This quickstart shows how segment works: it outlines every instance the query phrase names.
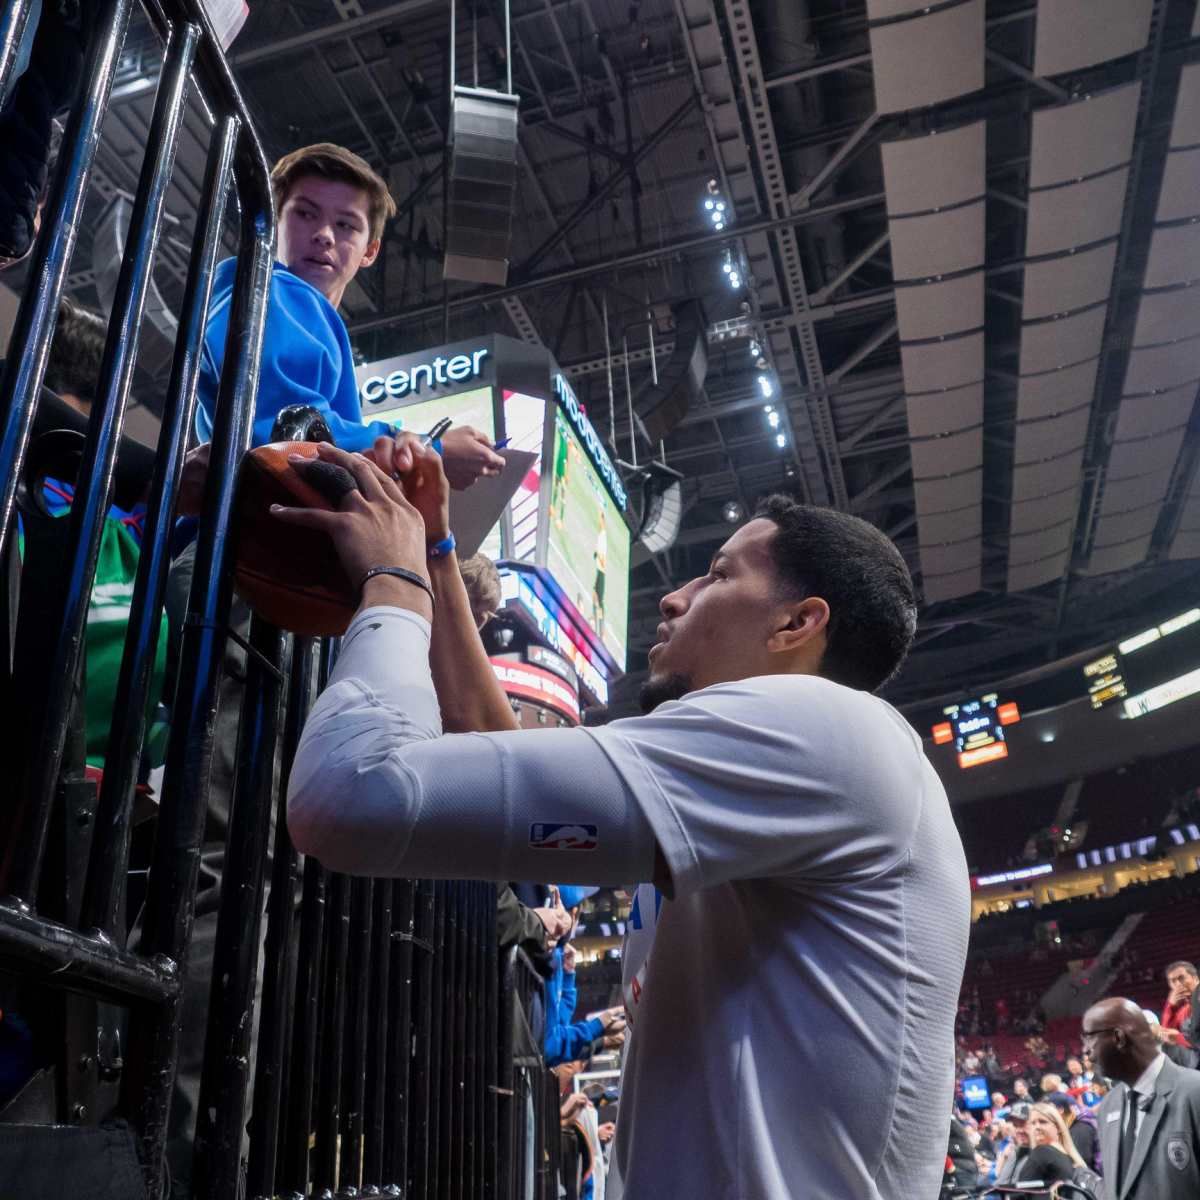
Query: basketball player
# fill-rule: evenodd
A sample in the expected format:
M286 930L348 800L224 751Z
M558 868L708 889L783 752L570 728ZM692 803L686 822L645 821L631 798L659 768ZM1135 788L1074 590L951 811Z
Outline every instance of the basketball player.
M298 847L334 870L381 876L553 879L584 883L653 882L659 894L640 906L640 945L624 964L638 976L615 1152L630 1200L689 1195L710 1200L931 1200L939 1193L946 1127L926 1114L949 1111L954 1083L953 1024L970 923L967 869L943 789L905 718L872 693L898 670L917 624L912 583L896 547L860 519L774 497L717 552L707 573L667 596L643 694L647 715L588 728L443 736L439 702L460 728L511 729L513 719L476 636L456 569L442 557L426 562L426 546L448 534L445 484L435 455L418 454L403 487L364 458L323 446L320 455L351 470L360 485L335 512L278 509L279 518L329 533L363 598L328 686L309 716L289 781L289 828Z

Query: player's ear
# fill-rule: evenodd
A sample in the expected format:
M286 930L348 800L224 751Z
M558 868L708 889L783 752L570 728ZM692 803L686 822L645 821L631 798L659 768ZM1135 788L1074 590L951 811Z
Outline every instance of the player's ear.
M789 603L782 607L777 618L775 631L768 640L767 647L771 652L787 653L798 649L818 638L823 639L828 625L830 612L828 603L820 597L813 596Z

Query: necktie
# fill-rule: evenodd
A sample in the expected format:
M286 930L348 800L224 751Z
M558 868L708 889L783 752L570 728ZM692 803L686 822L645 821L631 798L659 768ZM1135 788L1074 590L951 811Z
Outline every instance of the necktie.
M1118 1193L1123 1189L1127 1181L1136 1145L1138 1120L1138 1094L1132 1089L1128 1089L1125 1098L1125 1116L1120 1151L1117 1184Z

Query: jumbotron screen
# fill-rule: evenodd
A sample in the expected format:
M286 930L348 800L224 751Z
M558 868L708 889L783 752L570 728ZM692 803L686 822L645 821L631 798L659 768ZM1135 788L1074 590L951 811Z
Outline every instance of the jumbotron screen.
M622 670L626 659L630 533L626 522L561 409L556 405L554 409L554 432L548 513L547 567L564 594L601 639Z

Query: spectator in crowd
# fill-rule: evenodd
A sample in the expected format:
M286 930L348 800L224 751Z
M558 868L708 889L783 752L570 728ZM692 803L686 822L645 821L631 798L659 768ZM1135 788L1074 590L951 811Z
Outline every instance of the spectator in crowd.
M1007 1132L1006 1144L999 1150L994 1170L994 1181L997 1185L1004 1186L1014 1182L1030 1150L1028 1123L1030 1105L1020 1101L1012 1106L1008 1115L1006 1128Z
M1058 1108L1050 1103L1040 1102L1032 1106L1027 1124L1030 1152L1015 1175L1014 1182L1023 1183L1039 1180L1048 1183L1070 1182L1077 1168L1088 1168L1073 1143Z
M1100 1149L1098 1129L1094 1113L1076 1101L1066 1091L1058 1091L1049 1095L1046 1100L1057 1109L1080 1156L1088 1167L1100 1174Z
M973 1189L978 1183L979 1169L977 1164L975 1147L964 1122L951 1116L949 1140L943 1176L943 1187L949 1185L956 1189Z
M1180 1068L1166 1058L1143 1012L1129 999L1107 998L1088 1009L1082 1020L1082 1036L1096 1058L1100 1070L1117 1084L1097 1110L1105 1171L1105 1200L1193 1200L1200 1195L1200 1072Z
M1055 1073L1046 1073L1040 1081L1040 1091L1042 1099L1047 1099L1055 1094L1067 1092L1067 1088L1061 1076Z
M1018 1077L1013 1080L1012 1089L1014 1103L1032 1104L1034 1100L1027 1081L1024 1078Z
M495 564L483 553L478 554L460 561L459 567L468 595L472 616L480 632L490 619L495 616L502 603L502 592L500 576Z
M653 881L666 898L643 906L642 937L626 956L627 979L638 983L637 1032L625 1064L617 1152L628 1195L783 1195L794 1187L838 1196L921 1195L935 1190L946 1139L914 1107L919 1095L950 1104L953 1085L953 1016L970 924L966 864L940 783L906 722L870 694L899 666L916 622L911 580L893 545L860 520L776 497L719 551L706 574L664 599L661 639L652 652L644 705L658 713L598 728L514 732L511 710L493 735L443 739L428 650L432 609L425 541L445 530L441 488L425 478L426 457L404 477L410 498L377 466L327 445L319 456L352 471L360 485L335 511L283 510L280 518L329 533L351 577L361 580L381 563L409 573L368 579L329 685L310 713L290 779L289 824L298 847L334 869L379 874L536 875L549 851L539 845L549 822L574 822L596 833L596 849L561 866L599 879ZM464 657L451 686L483 696L500 692L486 659ZM876 1034L900 1023L906 1031L896 1055L882 1055ZM773 1123L798 1114L809 1090L821 1096L781 1138ZM466 613L454 635L465 645L478 637ZM881 913L908 914L891 934ZM438 600L438 620L457 610Z
M278 412L292 405L310 406L322 414L338 446L367 451L379 437L393 437L397 428L380 420L364 424L348 334L337 309L358 271L375 263L386 223L397 211L386 183L364 160L341 146L321 142L288 153L276 163L270 174L278 221L277 250L261 358L253 437L254 445L268 442ZM196 425L200 442L209 441L228 327L236 264L231 258L217 266L202 352ZM465 488L481 475L497 475L505 464L481 432L465 426L448 431L438 445L451 486ZM396 441L397 469L411 465L404 441Z
M126 510L113 504L104 518L97 567L89 602L85 651L85 712L87 761L97 780L103 768L140 551L144 510L139 503ZM65 298L61 303L47 363L44 385L84 419L92 412L108 328L102 315ZM70 513L75 489L71 481L49 478L44 481L43 497L50 515L60 517ZM168 621L162 616L148 701L152 713L163 692L168 646ZM165 750L166 722L154 721L148 729L146 748L148 765L158 765Z
M1085 1089L1091 1082L1094 1074L1089 1070L1085 1070L1083 1063L1076 1056L1072 1056L1067 1059L1066 1066L1066 1082L1068 1090Z
M1152 1010L1144 1008L1143 1013L1165 1056L1178 1066L1190 1069L1196 1067L1200 1056L1200 1052L1175 1040L1178 1032L1165 1029L1160 1023L1158 1015Z
M1168 992L1160 1023L1167 1035L1167 1040L1189 1048L1195 1044L1187 1034L1194 1032L1200 1013L1194 1013L1194 1004L1200 1001L1200 976L1195 965L1187 961L1176 961L1168 966L1166 973Z
M596 1042L613 1049L624 1041L625 1015L621 1008L612 1008L595 1017L576 1022L574 1018L577 999L576 974L577 952L575 946L568 941L563 945L556 947L552 955L552 972L545 989L546 1025L543 1042L544 1056L547 1066L553 1067L590 1056ZM574 926L579 906L586 893L595 889L564 885L557 889L563 906L571 916L571 925Z

